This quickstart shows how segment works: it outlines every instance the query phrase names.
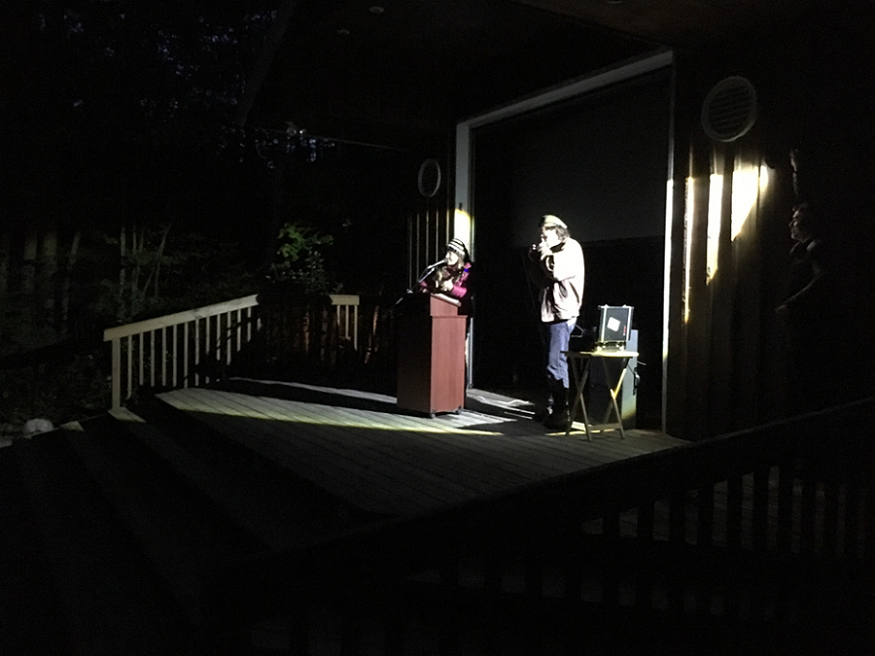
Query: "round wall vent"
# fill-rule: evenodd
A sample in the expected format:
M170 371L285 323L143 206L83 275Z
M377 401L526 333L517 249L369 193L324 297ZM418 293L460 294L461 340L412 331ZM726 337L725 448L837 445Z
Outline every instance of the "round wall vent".
M712 139L727 142L736 140L748 132L756 120L757 108L757 95L753 86L745 77L733 76L724 79L717 83L708 94L703 104L701 121L705 131Z
M436 159L426 159L420 166L418 177L418 188L422 196L429 198L433 197L437 192L440 187L442 177L440 165Z

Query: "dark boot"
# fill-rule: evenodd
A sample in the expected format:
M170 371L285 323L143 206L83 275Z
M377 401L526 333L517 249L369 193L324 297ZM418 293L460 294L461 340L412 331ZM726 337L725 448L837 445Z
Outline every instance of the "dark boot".
M536 403L536 408L532 416L532 420L542 424L549 419L553 412L555 401L555 381L548 376L546 383L546 394L542 401Z
M566 430L570 422L570 418L568 406L568 390L563 381L554 381L551 385L552 411L543 423L546 428L553 430Z

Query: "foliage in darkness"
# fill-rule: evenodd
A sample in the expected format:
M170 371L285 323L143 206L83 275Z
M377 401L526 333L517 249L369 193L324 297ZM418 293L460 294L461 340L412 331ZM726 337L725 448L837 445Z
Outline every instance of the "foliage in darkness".
M233 238L235 214L245 211L244 220L268 210L274 163L265 134L238 129L234 122L248 71L273 20L276 2L213 3L84 1L61 3L23 3L4 9L2 86L6 91L0 106L0 137L3 141L0 206L0 425L39 415L57 422L106 407L107 365L100 333L107 325L203 305L252 292L254 276L247 270L258 264L257 232L251 243ZM36 259L28 259L26 244L36 238L40 244ZM55 254L45 251L48 235L55 235ZM128 246L120 249L120 230L124 226ZM164 235L164 248L158 250L156 235Z
M69 0L62 2L25 2L6 5L0 33L0 90L0 259L0 386L7 392L0 405L0 423L27 418L47 400L94 399L106 390L106 349L99 337L106 326L197 307L252 293L281 278L307 290L336 291L344 280L354 282L353 294L383 289L384 281L403 280L382 252L402 249L405 225L391 226L398 214L398 195L385 184L406 164L391 153L355 151L323 138L287 134L282 126L239 126L236 121L250 73L276 16L280 0L188 1ZM310 248L293 264L281 251L280 228L289 223L333 240L332 249ZM49 390L71 371L82 393ZM63 342L87 345L62 357L54 357L55 346ZM76 417L83 408L60 408L49 418ZM27 384L17 384L25 370L15 365L28 354ZM28 250L36 234L40 248L34 260ZM57 249L43 252L49 234L56 238Z
M319 247L331 245L334 241L332 235L324 235L308 226L290 222L282 227L279 234L280 245L277 251L277 259L271 267L270 279L272 283L289 288L292 293L307 295L322 295L341 292L341 285L333 283L330 275L325 268L325 261Z

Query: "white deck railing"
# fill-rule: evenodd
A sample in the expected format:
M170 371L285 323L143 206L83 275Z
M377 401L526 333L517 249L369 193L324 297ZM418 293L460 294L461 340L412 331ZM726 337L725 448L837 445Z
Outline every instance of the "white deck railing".
M331 302L337 322L340 336L345 339L351 340L354 350L358 352L359 320L359 314L360 296L347 294L329 294Z
M256 310L258 302L255 294L217 304L106 329L103 339L112 343L112 408L117 409L141 387L177 389L206 384L219 377L224 366L230 365L241 349L251 341L262 326ZM340 336L351 341L354 349L358 350L358 295L331 295L331 303Z

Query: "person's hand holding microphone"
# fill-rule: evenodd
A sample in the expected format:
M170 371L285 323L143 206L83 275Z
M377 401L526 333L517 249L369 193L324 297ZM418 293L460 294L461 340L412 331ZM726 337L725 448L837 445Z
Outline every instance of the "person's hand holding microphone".
M539 243L532 246L532 251L537 252L541 260L545 259L549 256L553 254L552 248L548 244L546 240L542 237Z

